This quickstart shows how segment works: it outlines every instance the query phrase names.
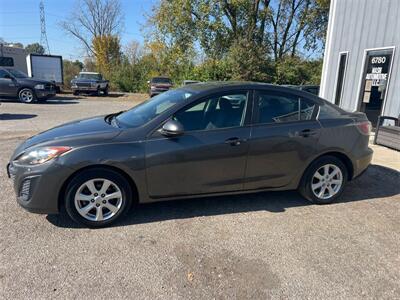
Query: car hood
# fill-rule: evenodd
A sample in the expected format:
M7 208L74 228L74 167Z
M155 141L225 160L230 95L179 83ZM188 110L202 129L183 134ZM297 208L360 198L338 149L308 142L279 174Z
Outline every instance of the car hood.
M88 83L93 83L91 82L95 83L100 82L100 80L92 79L72 79L71 82Z
M53 128L38 134L28 139L19 146L14 153L12 159L18 156L28 148L35 146L67 146L76 147L93 144L109 140L115 137L120 133L122 129L114 126L105 121L105 116L100 116L92 118L75 121Z
M54 82L47 81L45 80L41 80L33 78L20 78L16 80L18 81L18 83L33 85L40 84L54 84Z

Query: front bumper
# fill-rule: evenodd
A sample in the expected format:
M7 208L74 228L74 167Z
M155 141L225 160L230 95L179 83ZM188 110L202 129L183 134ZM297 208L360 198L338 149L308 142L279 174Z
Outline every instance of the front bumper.
M154 90L150 90L150 95L153 96L160 94L169 90L170 89L152 89Z
M45 98L52 97L56 95L56 90L38 90L36 89L35 91L37 98Z
M14 190L15 191L18 204L30 212L44 214L53 214L59 212L58 201L59 195L63 184L68 177L73 174L73 170L62 165L57 164L57 161L51 161L41 165L33 166L26 166L18 165L11 161L7 166L7 175L13 180Z
M72 88L71 86L71 89L73 92L76 91L95 92L97 91L99 87L97 86L94 87L90 86L73 86Z

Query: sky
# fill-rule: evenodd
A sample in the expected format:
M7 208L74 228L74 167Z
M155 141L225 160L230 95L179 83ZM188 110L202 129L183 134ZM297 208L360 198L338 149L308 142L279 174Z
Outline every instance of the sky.
M40 17L39 6L40 0L0 0L0 38L2 38L7 42L20 42L25 46L32 43L40 42L41 31L40 26ZM47 36L51 54L56 55L61 55L66 59L78 59L83 60L84 52L81 45L78 40L68 35L59 25L61 21L67 19L71 14L77 0L44 0ZM157 0L120 0L123 13L124 13L124 31L121 35L121 44L125 45L134 40L143 43L143 38L142 30L146 23L146 15L151 14L152 8L157 2Z

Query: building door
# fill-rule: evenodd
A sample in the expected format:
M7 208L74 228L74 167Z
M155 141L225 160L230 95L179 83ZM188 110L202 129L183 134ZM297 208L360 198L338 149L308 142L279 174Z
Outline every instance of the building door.
M373 50L367 51L364 71L363 73L359 105L359 110L365 112L368 118L374 127L376 126L378 116L381 115L387 92L389 79L391 70L391 64L393 56L393 49L383 49L381 50Z

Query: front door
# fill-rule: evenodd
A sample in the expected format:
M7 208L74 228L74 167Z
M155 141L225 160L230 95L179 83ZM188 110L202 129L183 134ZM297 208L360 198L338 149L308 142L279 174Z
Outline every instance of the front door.
M377 119L381 114L386 95L391 68L391 64L393 53L393 49L384 49L382 50L376 50L368 51L366 56L365 69L363 75L360 106L360 110L366 113L373 126L375 127L377 123Z
M321 127L319 123L315 118L317 111L317 105L311 100L288 93L267 91L260 91L255 93L255 117L254 124L251 135L246 172L246 182L244 187L246 190L283 187L289 184L296 173L303 168L309 158L315 154L315 148L320 132Z
M250 127L245 124L246 114L249 95L248 91L237 91L228 93L212 95L189 105L175 114L173 118L183 124L184 134L178 137L171 138L162 136L157 132L146 141L146 162L148 191L151 198L155 198L213 193L242 190L248 147L248 140L250 136Z

